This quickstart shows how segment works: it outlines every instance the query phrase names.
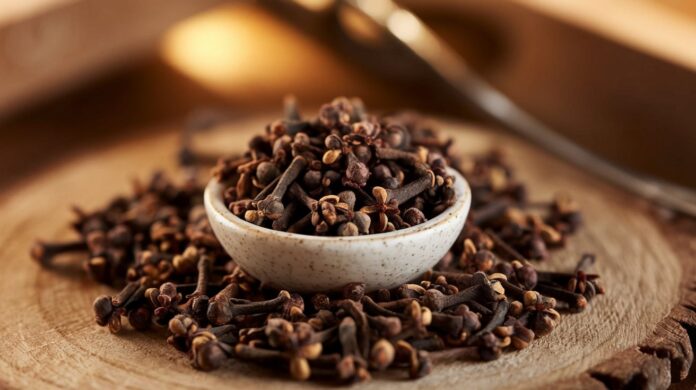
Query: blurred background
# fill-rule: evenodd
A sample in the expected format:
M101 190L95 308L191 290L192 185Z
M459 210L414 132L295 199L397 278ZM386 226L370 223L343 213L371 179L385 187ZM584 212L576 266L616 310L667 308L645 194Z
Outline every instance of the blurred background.
M472 120L484 120L474 111L462 106L450 89L409 58L384 49L382 38L375 30L350 14L336 13L332 0L262 1L173 0L0 0L0 188L7 188L62 160L128 138L177 129L191 111L203 107L222 108L240 116L279 112L283 95L293 93L304 108L310 110L338 95L361 96L369 108L413 108L432 114ZM696 189L696 0L527 0L505 1L454 0L402 0L397 3L410 10L468 62L469 66L519 105L571 140L626 168ZM410 26L408 17L398 27Z

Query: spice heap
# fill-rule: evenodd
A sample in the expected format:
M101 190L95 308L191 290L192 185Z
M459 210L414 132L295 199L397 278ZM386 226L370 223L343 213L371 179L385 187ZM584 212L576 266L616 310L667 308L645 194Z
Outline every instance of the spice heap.
M158 173L145 185L137 183L131 196L116 198L103 209L88 213L76 208L77 220L73 225L80 239L65 243L37 242L30 254L47 266L59 254L78 251L88 252L84 263L89 274L98 282L124 286L116 296L99 296L93 306L96 322L115 333L122 330L123 317L136 331L155 326L169 327L168 343L189 356L193 366L204 371L219 368L230 358L285 367L294 380L325 379L343 383L368 380L374 372L389 369L404 370L411 379L427 375L435 362L445 360L495 360L504 352L527 348L534 339L550 333L561 319L559 312L578 312L584 310L591 299L604 292L595 274L587 273L595 258L585 254L572 272L537 272L529 260L547 258L549 248L562 246L581 221L577 205L565 196L546 203L528 203L524 185L515 180L513 170L499 151L457 160L449 152L451 142L440 142L439 135L412 116L401 124L434 154L459 167L472 186L473 212L455 245L434 269L414 281L390 290L367 292L359 281L344 287L343 291L305 295L268 288L240 269L222 249L213 235L201 205L202 189L191 180L178 187ZM250 179L255 193L264 191L255 184L260 162ZM229 160L224 160L217 168L218 175Z
M213 172L218 180L231 184L224 193L224 199L233 213L249 222L278 230L308 234L349 236L392 231L417 225L437 215L454 203L453 177L447 174L447 163L429 130L415 126L408 116L369 116L358 99L339 98L321 107L316 118L309 120L302 119L293 101L286 101L286 117L269 125L264 135L254 137L248 144L249 149L241 158L221 159Z

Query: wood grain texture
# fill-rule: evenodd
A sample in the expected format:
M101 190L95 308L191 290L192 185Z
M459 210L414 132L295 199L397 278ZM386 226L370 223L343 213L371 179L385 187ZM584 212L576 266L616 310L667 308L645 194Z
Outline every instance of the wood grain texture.
M662 388L688 371L693 356L685 329L694 326L694 275L683 268L688 261L680 259L682 245L664 238L667 232L629 196L515 139L452 122L443 122L440 127L452 131L462 152L480 151L495 143L505 145L523 180L533 184L531 199L546 199L560 188L574 195L581 204L588 222L573 238L566 249L555 253L551 261L538 265L545 270L570 270L582 252L591 251L598 255L596 270L601 274L608 293L597 298L585 313L565 316L557 329L524 351L506 354L499 360L487 363L450 363L437 365L431 375L413 383L395 374L378 375L374 381L356 388L388 390L407 385L416 388L452 387L489 388L601 388L614 385L641 384ZM167 132L106 148L72 160L16 187L0 204L0 272L6 276L0 287L3 307L17 311L0 317L0 386L62 388L140 388L171 385L180 388L232 387L253 389L280 386L287 388L322 387L317 383L293 384L272 368L263 369L233 361L217 372L205 373L192 369L183 354L166 345L164 331L138 332L127 330L115 337L93 323L90 304L97 294L113 292L107 287L94 285L80 271L77 258L62 258L49 270L42 269L28 258L28 247L37 236L47 239L71 237L66 221L70 217L68 206L73 203L91 207L100 206L115 194L126 192L131 177L144 177L157 166L172 170L177 136ZM267 120L252 119L235 123L225 135L211 135L207 141L219 150L242 150L249 135L260 130ZM689 232L683 238L688 244Z

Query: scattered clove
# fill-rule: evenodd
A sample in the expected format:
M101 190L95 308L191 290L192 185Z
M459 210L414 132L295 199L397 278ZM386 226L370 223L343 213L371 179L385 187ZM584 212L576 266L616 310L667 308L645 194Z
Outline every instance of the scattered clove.
M413 380L429 374L434 363L453 360L484 361L498 359L503 352L524 349L556 328L563 312L579 312L604 290L597 275L589 272L596 258L586 253L571 272L538 272L532 262L548 258L553 249L563 245L581 224L579 206L565 194L546 204L528 202L526 187L515 178L514 171L500 150L477 156L458 157L451 152L451 141L441 140L437 131L412 115L369 116L359 101L340 98L322 107L317 119L303 120L293 98L286 101L284 118L269 125L265 135L253 138L244 156L220 159L213 175L230 185L224 196L234 214L269 228L307 234L362 235L396 230L423 223L451 204L450 181L445 169L448 165L460 170L472 186L472 213L455 244L433 271L391 290L368 291L358 280L340 291L304 295L265 286L238 266L221 248L208 223L202 205L203 190L193 179L177 185L158 172L146 183L136 182L131 196L119 196L94 213L75 208L76 220L72 226L78 237L64 243L37 242L30 250L31 256L47 267L54 257L71 252L84 252L83 266L96 282L122 287L114 296L102 295L93 302L94 321L114 333L160 326L170 332L166 342L186 355L193 367L205 371L219 369L229 358L283 367L294 380L327 379L343 384L369 380L373 371L402 370ZM186 144L188 157L202 155ZM185 158L187 167L204 159Z

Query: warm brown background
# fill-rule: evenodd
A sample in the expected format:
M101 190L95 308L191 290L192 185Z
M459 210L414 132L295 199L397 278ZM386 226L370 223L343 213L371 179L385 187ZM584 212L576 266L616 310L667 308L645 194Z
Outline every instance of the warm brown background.
M258 6L246 2L225 4L167 29L175 20L219 2L166 1L109 1L108 13L97 0L53 0L17 2L2 0L0 8L0 120L0 186L33 173L37 167L99 143L110 142L158 121L178 122L195 107L212 104L246 112L276 107L284 93L294 93L309 107L340 94L362 96L370 106L384 108L409 106L440 114L463 115L451 97L414 75L390 78L371 73L354 58L340 54ZM404 0L484 75L529 110L560 131L605 156L638 170L696 188L696 116L691 112L696 95L696 10L685 1L585 1L551 2L532 0L505 1L439 0L425 2Z
M284 93L296 93L305 107L312 107L339 94L362 96L369 106L384 109L411 106L437 115L462 116L455 103L433 85L425 85L415 76L398 79L374 75L348 56L342 55L257 6L246 3L226 5L168 28L175 20L219 1L195 2L185 0L169 1L165 14L159 1L110 1L120 5L95 16L97 0L64 0L22 1L0 0L0 179L0 203L37 180L41 172L87 156L93 165L104 147L172 132L197 106L223 107L235 114L250 116L278 106ZM491 81L550 124L597 151L640 170L696 187L696 115L691 111L696 98L695 8L686 1L587 0L555 2L529 0L509 1L407 1L403 2L410 5ZM672 226L654 219L675 253L686 259L695 252L688 245L693 233L674 233ZM56 44L54 18L67 16L78 33L68 34L68 51ZM202 36L218 44L211 46L191 45L191 39ZM50 49L44 58L36 52L46 43ZM14 253L25 253L15 244ZM44 201L50 203L50 194L44 194ZM693 380L683 387L694 388Z

